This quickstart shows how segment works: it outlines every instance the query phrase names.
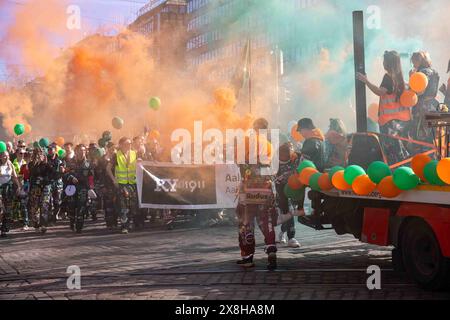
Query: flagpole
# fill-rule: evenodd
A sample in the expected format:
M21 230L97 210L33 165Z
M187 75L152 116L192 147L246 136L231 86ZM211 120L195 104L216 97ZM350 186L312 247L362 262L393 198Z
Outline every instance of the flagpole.
M249 93L248 91L249 97L249 111L251 115L252 113L252 51L251 30L251 7L250 9L247 20L247 33L248 47L249 45L248 52L248 69L249 79L248 77L249 85ZM249 1L250 6L251 5L251 1Z
M275 51L275 62L276 66L275 70L276 74L276 96L277 116L277 120L278 128L280 128L280 109L279 88L279 76L280 72L279 59L279 51L278 46L277 44Z
M249 99L249 109L250 115L252 112L252 49L251 42L251 38L250 35L248 39L249 43L249 63L248 67L249 79L249 93L248 91Z

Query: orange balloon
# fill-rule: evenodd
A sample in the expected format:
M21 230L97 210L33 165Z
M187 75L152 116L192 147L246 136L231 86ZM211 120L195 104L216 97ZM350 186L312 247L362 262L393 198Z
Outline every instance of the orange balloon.
M417 154L412 158L411 167L416 175L419 176L420 179L425 182L426 180L424 174L424 169L427 164L433 160L427 155L425 154Z
M314 168L310 167L308 167L304 169L299 173L299 181L304 185L309 185L309 181L312 175L318 173L318 170Z
M25 133L30 133L32 130L32 126L28 124L26 124L25 127Z
M160 138L160 134L158 130L151 130L149 134L149 138L153 140L157 139L156 140Z
M445 158L441 160L440 160L437 166L437 173L439 178L447 184L450 184L450 158Z
M344 170L342 170L335 173L332 178L332 183L335 188L339 190L343 191L351 189L351 186L345 181L344 176Z
M402 191L394 185L393 176L388 176L384 178L383 178L377 187L378 190L383 197L390 198L394 198L400 195Z
M55 143L59 146L63 146L65 142L64 138L62 137L58 137L55 139Z
M368 110L368 117L376 123L378 123L379 114L378 116L379 109L379 105L377 103L373 103L369 105Z
M371 181L371 180L368 175L362 175L357 177L354 181L352 185L352 189L356 195L366 196L368 195L376 189L377 185Z
M330 180L329 175L328 173L325 173L321 175L318 181L318 184L321 190L326 191L330 190L334 187L333 186Z
M291 135L292 137L295 141L300 142L304 140L304 137L297 131L298 127L298 125L296 125L292 127L291 131Z
M299 180L299 176L297 175L291 175L288 180L288 186L293 190L297 190L304 186L303 185Z
M417 93L419 93L424 92L428 85L428 80L427 76L424 73L420 72L414 72L410 77L409 85L411 89L412 90Z
M405 90L402 94L400 98L400 104L404 107L414 107L418 102L418 97L416 93L414 91L410 90Z

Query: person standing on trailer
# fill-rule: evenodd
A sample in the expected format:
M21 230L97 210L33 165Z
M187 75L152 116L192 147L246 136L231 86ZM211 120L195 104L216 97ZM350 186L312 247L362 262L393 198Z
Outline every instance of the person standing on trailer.
M369 89L376 95L380 97L378 122L380 127L380 133L382 134L407 138L409 129L411 122L411 108L401 106L400 102L400 98L405 89L405 84L401 67L401 62L400 55L395 51L385 51L383 61L383 65L386 72L379 87L368 80L367 76L357 72L357 79L366 84ZM388 144L386 152L392 157L394 162L398 162L405 159L409 154L401 141L397 140Z

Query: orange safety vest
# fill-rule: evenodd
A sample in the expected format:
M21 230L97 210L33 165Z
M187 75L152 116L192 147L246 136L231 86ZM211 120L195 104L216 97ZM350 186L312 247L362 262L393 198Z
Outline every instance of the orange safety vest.
M385 95L380 98L379 109L379 118L378 122L381 127L390 121L394 120L407 121L411 121L411 108L401 106L395 94L391 94L389 95Z

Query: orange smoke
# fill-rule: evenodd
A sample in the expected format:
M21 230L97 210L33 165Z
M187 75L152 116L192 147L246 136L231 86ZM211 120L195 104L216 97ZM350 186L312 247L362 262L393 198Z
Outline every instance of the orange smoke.
M24 93L17 90L12 90L7 93L0 92L0 113L3 117L2 121L2 125L7 131L11 135L13 135L13 129L15 125L20 123L25 125L29 125L26 118L32 117L33 115L32 105L31 101L28 96Z
M194 121L202 119L204 129L215 128L222 130L229 128L251 128L252 117L248 115L242 116L235 112L237 101L233 90L223 87L213 90L206 79L201 83L193 81L192 77L175 68L159 68L150 53L154 52L151 41L142 35L124 29L119 36L114 37L95 34L84 39L70 48L63 51L48 37L48 33L63 37L65 42L72 43L73 35L68 35L66 27L65 1L47 0L32 0L17 10L14 23L7 31L6 39L17 44L16 48L20 53L25 65L27 74L35 76L34 80L27 84L27 89L9 90L0 96L0 111L4 116L3 126L10 132L16 123L30 124L33 128L32 133L34 137L45 136L51 139L61 136L67 141L84 142L96 141L104 130L111 130L116 141L123 135L132 136L142 133L145 125L161 132L161 139L170 139L171 132L179 127L192 130ZM160 110L156 111L149 108L148 103L151 96L158 96L163 101ZM121 117L124 121L124 127L120 131L111 129L111 119L116 116ZM44 12L41 16L33 12Z

